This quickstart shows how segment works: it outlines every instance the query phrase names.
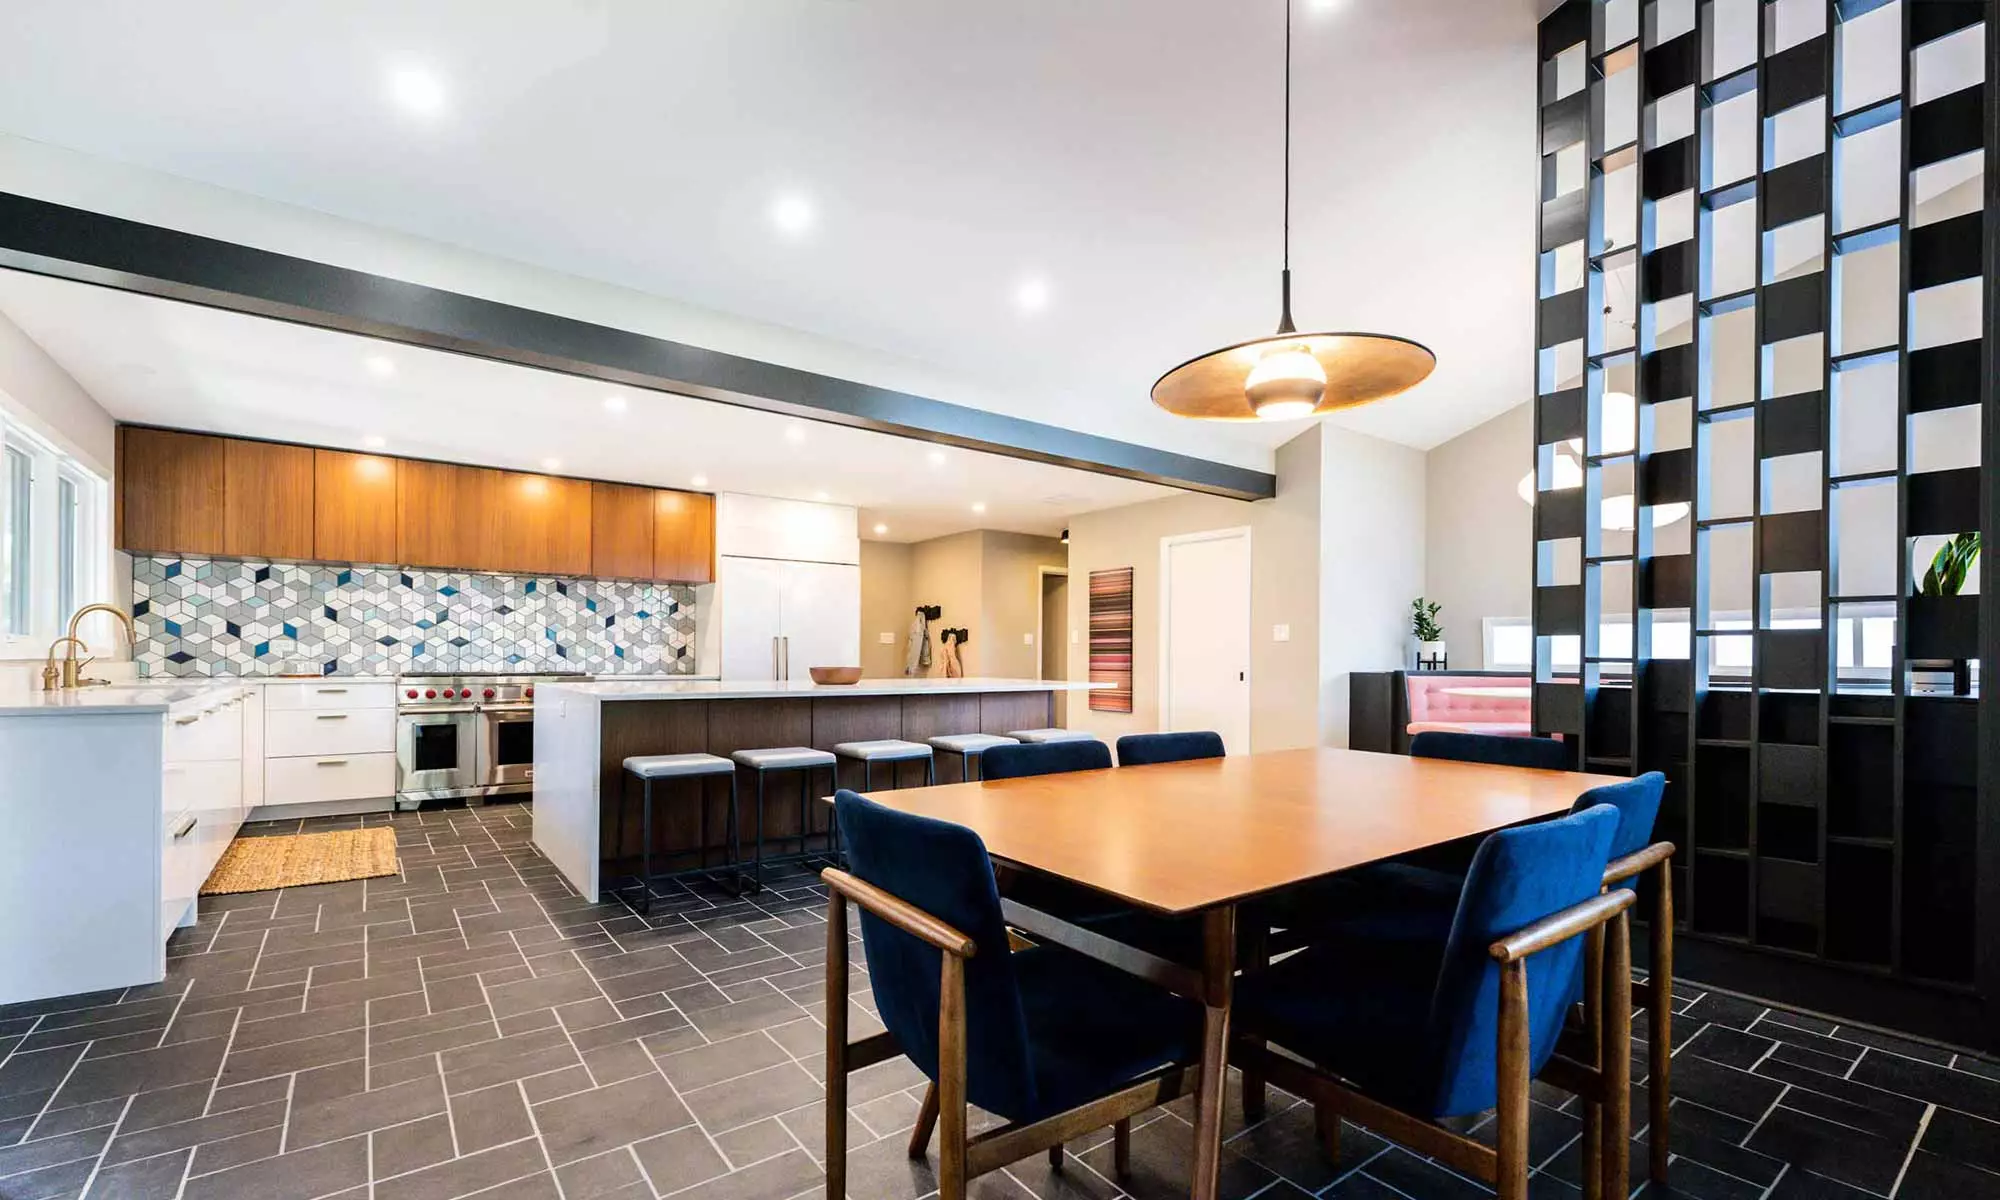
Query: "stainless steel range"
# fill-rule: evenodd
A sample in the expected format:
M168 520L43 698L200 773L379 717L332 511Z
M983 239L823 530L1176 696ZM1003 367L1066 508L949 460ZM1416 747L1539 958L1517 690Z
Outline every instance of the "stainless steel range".
M463 799L478 805L487 797L531 792L533 777L533 699L536 685L547 681L588 679L581 673L544 672L531 674L499 674L405 675L398 679L397 758L398 767L397 804L406 811L429 799Z

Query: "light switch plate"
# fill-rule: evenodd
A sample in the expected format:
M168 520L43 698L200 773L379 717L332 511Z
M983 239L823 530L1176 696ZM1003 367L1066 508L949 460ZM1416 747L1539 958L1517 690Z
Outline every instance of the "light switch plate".
M882 632L878 634L878 643L882 645L894 645L896 640L894 632Z
M1024 632L1022 636L1023 645L1034 645L1034 634L1031 632Z
M1069 641L1072 645L1080 643L1080 630L1071 629Z
M1272 628L1272 640L1281 643L1290 641L1290 628L1288 624L1275 624Z

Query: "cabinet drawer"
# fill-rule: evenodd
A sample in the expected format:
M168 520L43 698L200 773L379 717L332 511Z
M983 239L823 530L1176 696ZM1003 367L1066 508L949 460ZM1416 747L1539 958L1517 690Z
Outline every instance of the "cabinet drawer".
M342 711L326 710L270 711L267 707L265 749L268 758L354 754L393 753L395 746L395 712L389 708Z
M264 803L271 806L329 801L354 800L392 796L396 789L396 761L394 752L271 759L267 761Z
M243 703L239 696L215 704L171 712L166 717L163 753L164 760L170 763L228 761L240 760L242 752Z
M394 686L387 682L345 682L330 680L324 682L276 682L265 685L265 705L267 712L291 710L314 710L393 709L395 702Z

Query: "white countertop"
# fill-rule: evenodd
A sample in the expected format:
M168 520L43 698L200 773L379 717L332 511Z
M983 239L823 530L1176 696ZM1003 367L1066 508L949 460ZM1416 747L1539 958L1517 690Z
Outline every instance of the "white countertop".
M155 712L225 701L242 692L244 684L234 680L186 679L138 685L102 686L53 691L27 691L0 693L0 717L43 716L73 714Z
M1076 681L993 678L918 678L865 678L854 685L819 685L807 680L778 682L669 679L658 681L630 680L602 680L591 682L552 682L539 686L539 696L582 695L606 701L696 699L765 699L822 696L891 696L971 693L1082 691L1109 685Z

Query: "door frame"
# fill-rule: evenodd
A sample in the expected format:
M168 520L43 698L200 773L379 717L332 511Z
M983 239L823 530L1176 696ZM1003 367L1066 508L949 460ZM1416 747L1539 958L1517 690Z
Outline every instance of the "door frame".
M1238 539L1243 542L1247 563L1254 566L1253 527L1244 525L1190 533L1164 536L1160 539L1159 604L1157 617L1158 637L1158 659L1156 707L1156 723L1164 729L1170 723L1167 719L1172 677L1170 646L1172 591L1171 556L1174 547L1193 543ZM1242 583L1246 602L1246 652L1244 668L1245 696L1245 743L1254 742L1251 717L1255 707L1248 701L1255 679L1249 650L1254 647L1254 628L1252 571L1247 569ZM1254 746L1247 744L1240 753L1250 753Z
M1052 567L1040 564L1037 568L1036 589L1036 609L1037 617L1036 630L1037 672L1036 677L1038 681L1047 679L1042 664L1046 648L1045 640L1046 631L1041 600L1045 594L1046 578L1050 576L1061 576L1067 581L1070 573L1067 567ZM1064 656L1067 661L1067 645L1064 646ZM1069 674L1066 668L1064 679L1069 679Z

